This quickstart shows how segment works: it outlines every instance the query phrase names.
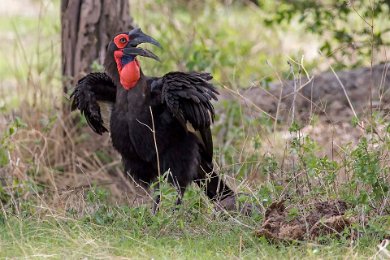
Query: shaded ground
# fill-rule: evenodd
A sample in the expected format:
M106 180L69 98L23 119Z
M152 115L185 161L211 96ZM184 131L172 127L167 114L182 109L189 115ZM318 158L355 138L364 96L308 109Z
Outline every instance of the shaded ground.
M295 117L305 123L309 122L311 117L315 114L321 116L322 120L329 123L333 123L350 121L353 116L369 112L370 96L372 93L372 99L373 111L380 110L385 111L389 111L390 91L390 79L389 64L380 64L373 66L372 71L370 67L334 72L331 71L311 76L308 78L304 75L290 75L294 80L257 85L240 93L244 98L240 97L239 101L243 104L260 112L266 112L271 116L283 122L290 120L294 109ZM229 97L233 93L224 93Z

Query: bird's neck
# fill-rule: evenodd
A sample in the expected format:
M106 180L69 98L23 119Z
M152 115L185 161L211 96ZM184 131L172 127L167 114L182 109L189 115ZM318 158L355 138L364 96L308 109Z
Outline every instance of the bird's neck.
M115 107L117 111L125 112L132 111L136 114L144 109L145 104L149 104L150 100L150 91L148 91L146 79L143 75L140 79L132 89L128 90L121 86L122 85L117 85ZM148 105L145 106L148 107Z

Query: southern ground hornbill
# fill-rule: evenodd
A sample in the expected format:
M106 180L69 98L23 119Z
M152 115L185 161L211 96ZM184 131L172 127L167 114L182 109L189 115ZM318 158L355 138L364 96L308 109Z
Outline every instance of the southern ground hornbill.
M129 32L117 34L109 44L104 64L105 73L90 73L79 81L72 95L72 109L78 108L84 115L89 125L96 133L101 134L107 131L101 113L101 104L105 103L111 111L109 128L114 148L121 154L125 172L131 176L136 182L146 187L156 180L159 175L168 171L168 179L176 188L179 193L177 203L179 205L187 186L193 181L205 189L206 194L211 200L216 201L230 197L234 197L234 193L219 177L214 171L212 162L213 146L210 126L214 117L214 109L211 103L218 93L213 85L209 82L212 78L211 74L192 72L188 73L178 72L171 72L161 77L148 77L143 74L136 56L143 56L158 60L158 56L147 50L136 46L142 43L150 43L160 47L160 43L137 28ZM154 201L153 212L157 210L160 199L159 194Z

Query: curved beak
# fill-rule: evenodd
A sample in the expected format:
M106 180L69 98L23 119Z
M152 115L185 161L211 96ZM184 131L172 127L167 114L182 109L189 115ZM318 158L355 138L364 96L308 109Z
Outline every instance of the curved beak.
M141 56L150 58L154 59L158 61L160 61L159 57L150 51L145 49L134 47L128 47L123 49L123 53L126 55L137 56Z
M140 28L135 28L128 33L130 41L129 44L134 47L142 43L149 43L154 45L160 48L162 48L162 47L159 42L154 39L151 36L144 34Z
M129 42L126 48L123 49L123 52L125 55L140 56L146 57L154 59L158 61L160 61L160 60L157 55L148 50L137 47L139 44L144 43L149 43L154 45L160 48L162 48L159 42L154 39L151 36L144 34L140 28L135 28L128 33L130 41Z

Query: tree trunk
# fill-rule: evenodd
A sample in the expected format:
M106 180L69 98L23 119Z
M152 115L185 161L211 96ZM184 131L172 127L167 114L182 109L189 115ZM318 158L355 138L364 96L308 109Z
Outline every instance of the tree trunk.
M63 86L64 93L68 94L79 78L90 72L92 63L103 64L107 45L115 33L132 29L132 18L130 17L129 0L61 0L61 7L62 43L62 64Z

